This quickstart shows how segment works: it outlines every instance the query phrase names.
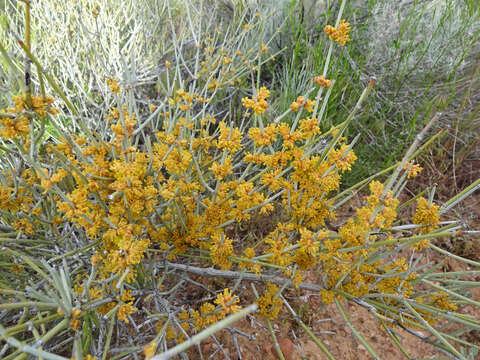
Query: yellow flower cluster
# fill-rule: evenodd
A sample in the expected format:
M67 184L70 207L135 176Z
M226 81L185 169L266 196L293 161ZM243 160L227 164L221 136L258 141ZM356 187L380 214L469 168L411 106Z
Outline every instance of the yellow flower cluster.
M453 303L446 292L442 291L440 291L437 295L431 296L431 300L433 305L437 308L449 311L456 311L458 308L457 304Z
M224 122L220 122L219 125L220 134L218 138L216 146L222 150L228 150L232 155L239 151L242 147L241 143L242 139L242 134L238 128L234 127L228 127Z
M276 141L277 137L277 128L276 124L272 123L267 126L262 130L258 128L253 128L253 127L249 129L248 135L253 141L254 139L255 146L268 146L272 144Z
M120 91L120 87L116 79L112 78L107 78L106 82L109 87L111 92L117 94L119 94L121 90Z
M246 133L234 124L216 120L208 113L194 120L190 113L206 99L179 89L168 104L163 116L164 128L151 136L152 142L140 146L134 135L137 120L125 105L112 108L106 118L118 121L110 126L112 135L109 140L88 139L72 136L45 147L45 167L23 169L20 183L5 175L6 181L0 185L0 207L10 214L16 230L26 237L47 226L56 229L63 223L73 224L92 241L100 241L90 261L98 270L93 286L86 291L78 279L75 290L76 294L95 301L110 296L113 300L95 310L104 314L116 308L118 320L128 322L128 316L136 311L129 291L113 292L118 280L111 281L112 286L101 285L114 274L128 283L136 279L138 267L148 250L154 246L171 258L194 250L206 253L210 263L224 270L243 269L260 274L268 266L280 267L296 286L301 283L307 270L317 267L323 272L325 289L321 294L324 301L332 301L336 290L356 296L377 293L411 296L414 274L405 275L409 264L402 258L392 261L366 261L374 252L373 242L392 239L390 229L397 216L398 201L379 181L370 182L370 194L352 217L335 231L328 231L327 223L336 219L332 193L339 191L342 173L350 170L357 158L350 146L340 139L337 145L320 154L308 146L321 136L318 120L314 117L299 119L297 128L283 122L248 128ZM197 331L240 309L237 298L226 288L213 303L205 303L198 309L179 315L183 331ZM244 226L254 217L270 214L280 208L281 213L258 247L241 241L235 229ZM424 234L438 227L438 207L420 198L414 220ZM264 293L258 300L261 314L269 318L277 317L282 304L276 285L268 284ZM255 99L244 99L243 105L258 114L265 113L269 91L262 86ZM312 111L316 103L301 96L295 101L295 108ZM181 340L184 334L168 324L167 338ZM53 209L47 221L41 217L42 207ZM34 103L38 112L49 111L48 104ZM36 200L39 193L44 195L40 203ZM75 322L71 326L78 329L81 323ZM394 301L387 297L385 304Z
M33 224L27 219L23 218L13 222L12 225L17 232L29 235L34 235L35 231Z
M237 305L239 301L238 297L233 296L231 292L227 287L226 289L224 289L223 293L218 294L216 299L215 299L214 303L222 307L221 313L223 317L224 316L238 312L241 308L241 306Z
M137 311L137 307L136 309L131 303L127 303L119 306L117 316L118 320L124 321L125 323L129 323L127 316Z
M261 267L260 265L253 262L248 261L244 261L239 263L239 266L241 270L246 269L250 270L250 271L255 273L258 274L260 273ZM253 248L249 247L244 250L243 254L243 258L247 260L253 259L255 256L255 251Z
M214 303L206 302L201 305L198 310L193 309L185 310L178 315L181 330L177 327L171 325L167 325L166 330L166 336L167 340L175 339L178 341L185 341L185 333L193 333L198 332L207 327L223 319L230 314L238 312L241 308L238 304L239 300L229 289L225 289L219 293L214 301ZM152 354L156 346L151 343L144 348L144 353ZM165 324L165 320L161 319L156 326L159 332ZM217 308L214 304L218 304Z
M96 360L96 357L93 356L89 354L85 356L84 355L83 360ZM72 357L71 360L80 360L74 357Z
M328 25L324 28L324 32L328 35L329 35L330 39L333 40L343 46L348 42L351 40L349 36L350 28L350 23L346 22L343 18L339 24L337 28L336 28L332 26Z
M268 107L268 102L265 100L270 96L270 92L266 87L262 87L258 90L256 98L243 98L242 101L243 106L248 109L253 109L255 115L257 115L265 113L265 112Z
M37 172L31 168L29 169L23 169L19 177L14 180L11 174L7 174L3 171L1 174L5 183L0 185L0 209L8 215L9 223L17 232L26 235L32 235L46 223L41 217L43 213L42 205L35 200L39 193L32 189L32 186L39 184L41 180L37 176ZM60 219L56 216L51 218L52 223L58 224Z
M30 130L30 122L28 118L24 116L20 115L14 118L6 117L1 117L0 120L2 127L0 130L0 136L7 140L19 137L26 139L28 137Z
M379 261L371 263L364 262L375 249L363 246L376 241L377 235L373 234L379 230L390 228L397 215L396 210L399 201L394 199L390 190L383 198L384 186L376 180L370 184L370 194L366 199L366 204L356 210L356 216L347 220L346 224L338 229L339 238L328 239L324 241L325 251L320 253L319 257L323 270L327 274L326 281L327 288L321 293L323 301L328 302L333 301L334 293L328 290L335 289L341 290L358 297L373 292L398 294L402 292L406 297L412 291L411 281L403 281L402 273L406 270L407 264L403 258L391 264L384 264ZM414 274L408 279L413 280ZM390 275L383 278L384 274Z
M331 80L326 79L324 75L320 75L322 76L316 76L313 78L313 82L318 85L324 87L330 87L331 85Z
M120 300L121 304L118 309L117 316L118 320L124 321L125 323L129 323L127 316L133 313L138 310L133 305L134 298L131 294L131 290L125 290L121 296L118 296L118 300Z
M334 163L338 170L342 172L351 170L351 166L357 159L357 158L353 151L349 151L349 146L343 143L339 149L332 149L329 153L329 160Z
M143 350L145 358L145 360L148 360L152 358L155 354L157 345L156 341L153 341L145 346L144 346Z
M197 94L193 94L193 95L188 92L187 92L182 89L176 90L176 94L175 98L171 98L169 99L169 103L172 107L176 104L178 104L179 109L184 112L185 112L191 109L193 105L193 100L196 99L197 101L202 100L202 102L205 101L203 98L199 98Z
M279 289L277 285L271 283L267 283L267 289L264 294L264 295L260 297L257 301L258 306L260 315L261 315L269 319L276 319L282 307L283 303L281 299L278 295Z
M210 170L214 173L215 177L219 180L221 180L231 174L232 174L232 171L231 156L227 156L224 160L222 164L217 163L219 162L214 161L209 169Z
M410 178L414 178L424 169L417 164L415 164L413 160L412 162L406 162L403 169L406 170L408 170L407 178L410 179Z
M225 236L224 237L224 233L219 234L221 235L216 235L213 239L213 243L210 248L210 253L211 259L214 264L218 266L222 269L227 270L231 268L232 264L230 257L234 254L233 247L233 240Z
M320 240L321 240L327 237L328 233L327 231L322 231L315 233L305 228L300 228L300 238L297 244L299 246L294 255L294 261L298 266L300 270L306 270L313 266L317 263L318 252L320 245Z
M73 331L77 332L80 328L82 323L80 319L79 318L81 317L82 313L83 312L79 309L74 308L73 310L72 308L71 316L72 320L70 322L70 326Z
M439 207L435 204L431 204L424 198L422 197L417 200L417 206L416 211L413 217L413 223L421 226L420 231L424 234L430 233L438 227L439 221L439 217L438 213Z
M305 99L305 97L304 96L300 96L290 105L290 109L295 112L297 112L303 105L303 107L307 112L312 113L314 109L316 102L309 99Z
M19 137L25 140L29 137L30 129L30 116L25 112L29 110L41 117L47 116L47 113L54 115L58 114L58 109L51 106L55 100L51 97L46 97L31 95L31 106L27 106L27 98L25 94L11 97L15 106L0 110L0 112L4 113L8 116L0 116L0 136L6 140Z

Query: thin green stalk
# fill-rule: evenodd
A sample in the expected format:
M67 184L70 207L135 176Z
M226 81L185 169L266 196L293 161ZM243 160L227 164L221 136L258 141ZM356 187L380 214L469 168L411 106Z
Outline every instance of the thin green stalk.
M267 317L266 321L270 335L271 335L274 344L274 348L276 352L276 353L280 360L285 360L285 358L279 344L274 332L271 322Z
M32 96L31 91L32 93L31 72L31 61L26 57L24 66L25 72L25 85L26 105L30 110L32 106ZM30 0L22 0L25 4L25 45L29 52L31 49L31 26L30 5Z
M300 318L282 295L280 295L280 296L287 308L292 314L294 318L297 322L304 330L307 334L312 340L316 344L329 360L336 360L333 355L329 352L327 348L310 329Z
M0 324L0 335L10 346L18 348L22 353L23 351L22 357L25 358L30 354L39 357L43 357L47 360L68 360L68 359L39 349L35 347L25 344L10 336L7 336L5 328ZM67 317L63 320L42 337L41 340L43 343L48 341L60 331L67 327L70 320Z
M391 166L374 174L367 178L351 186L332 198L332 200L336 200L341 198L345 196L346 194L351 193L355 189L360 188L364 185L368 184L374 179L380 176L390 172L392 170L397 168L400 164L400 163ZM420 154L420 153L436 140L444 132L444 128L434 135L422 146L414 153L407 159L410 161Z
M102 357L102 360L106 360L110 346L111 341L114 327L116 320L116 316L115 316L118 309L118 306L114 308L114 312L111 314L106 314L111 316L110 317L108 332Z
M442 342L451 353L459 358L459 359L466 360L464 356L457 351L444 337L425 320L409 303L408 299L403 299L403 302L408 309L417 317L417 319L421 321L423 325L427 327L429 331L437 337L440 342Z
M374 359L380 359L371 346L354 326L351 322L347 314L343 308L339 300L335 297L334 298L335 303L339 311L345 322L350 329L354 335L366 349Z
M12 254L17 257L21 258L24 261L44 278L47 282L51 283L51 280L49 276L32 261L29 257L18 252L8 248L4 248L3 250Z
M448 236L452 236L452 232L443 232L441 233L432 233L426 234L410 237L406 237L400 238L381 241L376 242L359 246L344 248L337 250L340 252L348 252L353 251L370 248L375 248L384 246L389 245L412 242L412 244L419 241L426 239L430 239L440 237Z
M445 288L423 278L423 282L438 290L442 291L448 294L452 297L462 300L470 305L474 305L475 306L480 307L480 302L469 298L450 290L450 289ZM477 286L480 284L478 283L475 285Z
M62 316L55 313L55 314L50 315L36 320L31 320L27 323L20 324L12 326L8 328L6 328L6 334L7 336L11 336L24 331L29 328L28 327L31 322L34 325L41 325L58 319L62 317Z
M49 262L57 261L70 256L82 253L100 244L102 240L98 240L94 242L85 246L84 247L69 251L61 255L55 257L49 260Z
M192 337L186 341L176 346L161 354L154 356L149 360L167 360L185 351L192 346L198 344L209 337L222 329L252 313L256 311L258 307L256 304L252 304L234 314L229 315L229 316L222 320L209 327L198 334Z
M440 215L446 212L456 205L456 204L460 202L472 194L476 191L480 189L480 178L479 178L466 188L458 194L450 199L440 208L439 213Z
M33 307L39 309L56 309L58 308L58 304L56 303L42 302L29 301L25 301L27 302L22 302L6 303L0 304L0 310L15 309L17 309L27 307Z
M331 141L331 146L326 149L321 156L316 166L318 166L326 157L331 148L336 145L338 141L347 127L353 119L355 114L360 110L363 103L367 98L372 90L375 83L375 79L371 78L368 85L363 91L360 97L352 110L347 117L347 118L342 124L337 127L339 130L337 134L333 138Z
M399 165L391 176L381 196L381 198L385 197L388 192L393 186L398 176L403 169L404 166L413 153L415 152L422 141L424 137L428 131L438 119L441 114L437 112L417 136L405 154Z
M50 75L46 73L46 72L37 59L30 51L22 40L17 41L24 51L27 56L37 67L39 71L43 73L49 84L62 99L66 105L72 112L73 114L78 116L79 114L77 110L69 100L63 91L56 83Z
M447 251L436 246L432 244L430 244L429 247L443 254L455 259L474 266L479 267L480 267L480 263L454 254Z
M409 360L411 359L411 358L406 350L403 346L395 333L385 324L385 320L381 319L380 322L382 326L386 332L392 340L396 345L403 355Z
M19 73L22 73L21 69L11 60L8 54L8 53L0 41L0 52L11 69ZM18 78L16 76L20 89L21 87L22 93L25 89L25 87L24 82L23 82ZM0 115L3 116L5 115Z

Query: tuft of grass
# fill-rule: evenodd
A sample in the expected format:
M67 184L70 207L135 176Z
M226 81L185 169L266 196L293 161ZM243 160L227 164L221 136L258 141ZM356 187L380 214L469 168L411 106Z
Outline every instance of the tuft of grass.
M341 122L372 75L377 79L376 89L368 100L364 111L358 114L347 134L351 135L362 134L362 144L356 149L360 159L353 172L346 177L346 183L350 184L396 162L423 123L439 98L445 99L441 110L446 114L435 128L457 128L456 139L470 139L477 126L477 122L471 120L475 113L475 105L465 110L459 119L456 115L476 67L480 32L480 13L473 1L394 1L385 0L364 2L348 2L345 13L354 23L353 43L347 48L337 53L331 64L328 76L335 78L336 83L331 95L334 105L327 108L323 129ZM283 30L282 42L287 49L283 54L282 62L290 66L273 69L283 91L281 101L285 109L293 99L289 92L305 92L305 78L323 73L325 59L322 54L328 44L321 35L332 13L339 5L334 2L325 4L314 19L308 16L310 2L293 1L284 9L290 16Z

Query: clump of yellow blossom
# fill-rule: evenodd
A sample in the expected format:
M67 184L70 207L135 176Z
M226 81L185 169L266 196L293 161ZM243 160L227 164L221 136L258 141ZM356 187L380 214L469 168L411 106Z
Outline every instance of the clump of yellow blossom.
M317 259L317 255L320 245L319 239L326 237L327 233L326 232L322 232L317 235L313 232L305 228L299 228L300 238L298 242L299 248L295 252L295 262L301 270L305 270L311 267L315 264Z
M350 23L346 22L343 18L339 24L337 28L336 28L332 26L328 25L324 28L324 32L328 35L329 35L330 39L333 40L343 46L348 42L351 40L349 36L350 28Z
M131 292L129 289L128 291L124 291L124 292L120 298L120 299L123 303L119 307L117 312L117 316L118 320L124 321L125 323L129 323L127 316L133 313L138 309L133 306L133 302L134 298L131 296Z
M227 156L223 163L221 164L215 161L209 169L214 173L215 177L219 180L221 180L232 173L232 169L231 158L230 156Z
M21 232L25 234L32 235L36 232L33 225L28 219L24 218L13 222L12 225L17 232Z
M298 111L302 105L304 109L309 112L313 112L316 102L309 99L305 99L305 97L304 96L300 96L290 105L290 109L295 112Z
M264 295L257 299L257 303L259 307L259 313L263 316L269 319L276 319L282 307L282 301L278 294L279 289L277 285L271 283L267 283L267 289L264 294Z
M107 78L106 82L109 87L111 92L114 93L119 94L120 92L120 87L116 79L112 78Z
M313 79L313 82L318 85L324 87L330 87L331 85L331 80L327 79L325 79L327 78L323 75L319 76L315 76Z
M96 360L96 357L93 356L89 354L85 356L84 355L83 360ZM78 360L77 358L73 357L72 356L71 360Z
M29 126L30 122L27 117L23 116L17 116L16 118L4 117L0 117L0 123L2 126L0 129L0 136L6 140L11 139L18 137L26 138L29 134L30 131Z
M322 302L326 304L330 304L334 302L335 294L334 292L330 290L322 289L320 292L320 294L322 298Z
M253 272L257 274L259 274L261 270L261 268L260 264L256 264L252 262L246 261L244 261L239 264L241 270L242 269L248 269ZM244 250L244 258L247 259L251 259L255 257L255 251L253 248L249 247Z
M123 304L119 306L117 316L118 320L124 321L125 323L129 323L127 316L137 311L137 307L136 309L131 303L126 303L128 304Z
M242 99L242 103L244 107L248 109L249 108L253 109L253 110L256 116L257 115L265 113L265 112L268 107L268 102L265 100L270 96L270 92L266 87L262 87L258 90L256 98L248 98L246 97Z
M438 214L439 206L435 204L429 204L428 200L422 197L417 200L417 206L416 211L413 217L413 223L421 226L420 231L424 234L430 233L438 227L439 221L439 216Z
M22 94L23 95L11 96L15 106L10 108L2 109L0 111L6 114L6 116L0 116L0 137L4 138L5 140L12 139L19 137L25 139L29 138L30 130L30 118L23 111L30 110L42 118L48 114L55 115L59 112L57 108L51 106L55 100L51 97L47 96L46 97L33 95L31 97L31 109L27 105L26 96Z
M434 306L441 309L449 311L456 311L458 308L457 304L453 303L447 293L443 291L441 291L436 295L431 296L431 299Z
M225 150L225 149L229 151L233 154L239 151L242 147L241 142L242 138L242 134L240 130L236 127L229 127L223 122L219 123L220 134L217 141L217 147L220 149Z
M73 331L77 332L80 328L82 323L81 324L81 320L75 319L74 319L70 321L70 326Z
M75 309L72 309L71 314L72 318L77 319L75 318L79 318L82 314L82 310L77 308L73 308Z
M239 301L238 297L233 296L231 292L227 287L226 289L224 289L223 293L218 294L216 299L215 299L214 303L222 307L222 311L226 314L232 314L238 312L241 308L241 306L237 305Z
M248 136L253 139L256 146L266 146L270 145L276 141L277 128L276 124L272 123L266 127L262 130L258 128L253 128L255 127L250 128L248 132Z
M46 116L47 112L55 116L58 112L58 109L50 106L53 104L54 100L52 97L46 96L47 97L32 95L31 98L32 104L31 102L32 109L37 115L42 116ZM26 96L22 94L23 95L13 96L12 98L15 104L15 108L7 108L7 113L18 113L24 110L27 110L26 100Z
M424 169L417 164L415 164L413 160L412 162L406 162L403 168L405 170L409 169L408 170L407 178L410 179L410 178L414 178Z
M215 306L208 302L204 302L200 307L199 311L195 310L191 311L191 317L194 322L194 327L196 331L200 331L201 329L214 323L222 319L221 314L214 314Z
M156 341L153 341L145 346L144 346L143 350L145 358L145 360L148 360L154 356L155 354L156 349L157 345Z
M342 144L339 149L332 149L329 153L329 160L333 163L335 163L336 167L342 172L349 170L350 172L352 164L356 161L357 157L353 151L349 150L349 146L346 144Z
M213 264L218 265L222 270L228 270L232 267L232 263L229 257L233 255L233 240L229 238L223 234L217 236L213 239L213 243L210 248L211 257Z

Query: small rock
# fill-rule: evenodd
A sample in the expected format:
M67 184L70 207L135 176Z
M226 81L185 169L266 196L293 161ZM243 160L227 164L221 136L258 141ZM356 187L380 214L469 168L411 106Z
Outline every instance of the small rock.
M295 348L293 342L288 338L283 338L279 340L279 342L280 348L285 358L285 360L294 360L296 359Z
M275 350L274 352L273 345L271 344L267 344L264 346L264 350L267 354L271 354L273 357Z
M279 345L283 355L284 355L285 360L294 360L298 359L298 358L293 342L288 338L283 338L278 340ZM268 344L264 346L264 349L266 353L272 355L275 359L279 359L279 357L275 348L273 344Z

